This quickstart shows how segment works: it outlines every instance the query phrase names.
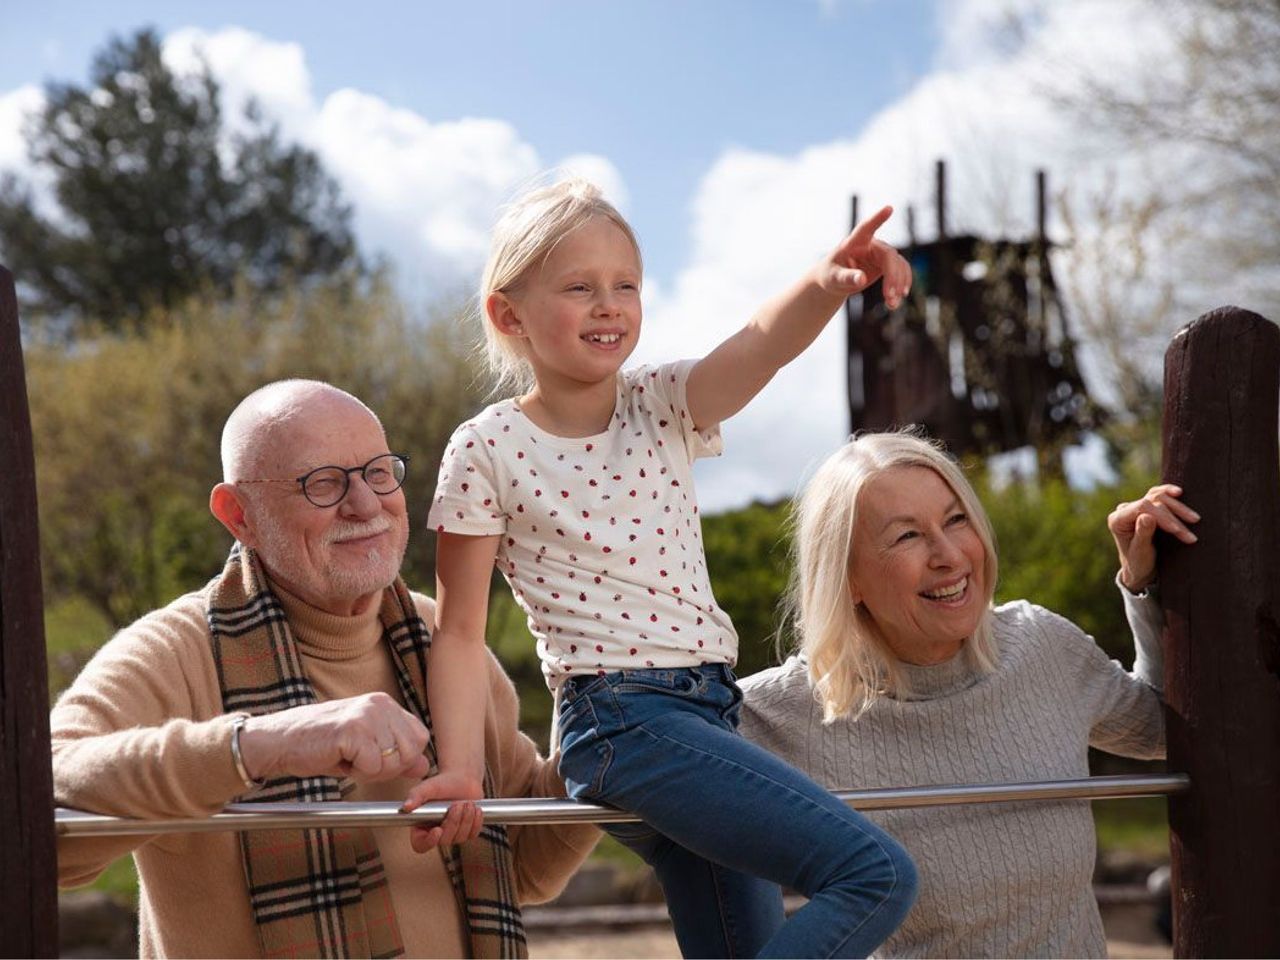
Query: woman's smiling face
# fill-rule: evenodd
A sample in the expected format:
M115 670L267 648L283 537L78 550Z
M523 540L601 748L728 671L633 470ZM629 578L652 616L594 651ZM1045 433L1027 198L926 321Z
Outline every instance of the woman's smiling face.
M864 606L895 656L902 661L921 664L941 662L953 656L976 630L988 603L984 546L959 497L936 471L924 466L901 466L888 469L868 481L859 494L850 563L849 587L854 601Z

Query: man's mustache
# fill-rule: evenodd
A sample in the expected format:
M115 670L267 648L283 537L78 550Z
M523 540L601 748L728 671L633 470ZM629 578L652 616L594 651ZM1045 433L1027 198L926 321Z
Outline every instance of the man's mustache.
M391 530L391 521L385 517L380 517L364 522L357 522L341 521L325 533L322 541L326 544L375 536Z

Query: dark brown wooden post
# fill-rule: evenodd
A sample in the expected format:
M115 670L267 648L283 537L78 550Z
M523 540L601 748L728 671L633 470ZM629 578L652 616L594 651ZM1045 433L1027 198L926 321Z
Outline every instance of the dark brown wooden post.
M935 207L937 227L937 239L939 243L947 239L947 206L946 183L946 162L940 159L935 162Z
M55 957L58 951L56 871L46 660L36 510L36 495L33 450L13 276L0 266L0 957Z
M1170 768L1190 774L1192 791L1169 802L1176 957L1280 956L1280 605L1280 452L1277 441L1277 406L1280 387L1280 329L1258 314L1225 306L1194 321L1176 336L1165 355L1164 480L1184 487L1184 499L1201 514L1197 544L1188 548L1165 540L1160 555L1161 596L1167 618L1165 674Z
M859 348L858 313L854 307L854 297L845 300L846 330L846 396L848 400L850 433L856 431L861 421L862 412L865 407L863 362L864 358ZM859 198L854 194L851 198L851 231L858 224Z

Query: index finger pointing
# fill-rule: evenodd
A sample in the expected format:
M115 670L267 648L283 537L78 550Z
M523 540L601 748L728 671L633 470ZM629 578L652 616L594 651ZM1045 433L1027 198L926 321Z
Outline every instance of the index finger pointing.
M855 246L869 244L875 233L890 217L893 211L893 206L885 206L869 218L858 224L850 235L846 245Z

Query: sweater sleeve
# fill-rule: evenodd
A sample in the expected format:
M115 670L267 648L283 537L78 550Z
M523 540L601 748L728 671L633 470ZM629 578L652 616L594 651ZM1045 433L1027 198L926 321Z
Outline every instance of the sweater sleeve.
M1165 737L1163 711L1158 689L1147 677L1159 677L1162 666L1157 633L1152 632L1152 614L1148 604L1159 607L1153 599L1134 598L1130 595L1125 598L1126 611L1133 629L1138 651L1134 671L1127 671L1118 661L1110 659L1094 640L1069 621L1060 620L1073 633L1064 647L1074 654L1083 699L1089 712L1089 745L1111 753L1142 759L1159 759L1165 756Z
M149 818L210 816L244 790L230 754L231 718L222 714L200 604L189 597L126 628L100 650L55 705L50 718L55 802L59 805L111 815ZM65 884L87 883L115 858L156 838L137 836L116 838L62 838L59 843L59 881Z
M1163 611L1158 600L1157 588L1151 587L1139 595L1134 595L1121 584L1117 573L1116 585L1122 596L1126 617L1134 638L1136 651L1134 673L1160 694L1163 690L1163 652L1161 641L1164 625Z
M488 762L495 778L498 795L505 797L565 797L565 788L557 772L555 760L541 757L533 741L518 729L518 700L514 686L491 653L489 657L489 709L486 734ZM512 845L518 898L521 903L536 903L551 899L559 893L596 844L601 832L592 824L514 826L508 829Z

